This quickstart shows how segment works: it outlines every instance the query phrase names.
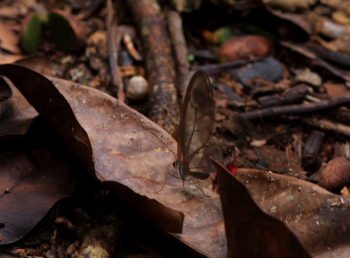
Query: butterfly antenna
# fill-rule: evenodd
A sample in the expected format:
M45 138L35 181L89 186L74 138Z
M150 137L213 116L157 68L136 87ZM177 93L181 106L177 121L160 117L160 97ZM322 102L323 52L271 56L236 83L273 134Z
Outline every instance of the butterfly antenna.
M172 174L168 172L166 175L166 177L162 186L160 190L156 191L157 194L159 192L164 188L168 175L169 174L175 178L180 179L181 179L181 177L177 177ZM184 185L184 180L183 182L183 187Z
M177 157L175 153L161 140L155 133L151 132L151 133L161 141L166 148L170 150L173 154L176 160L177 160Z
M177 157L175 153L161 140L155 133L151 132L152 134L160 140L160 142L162 142L165 147L171 151L171 152L174 156L177 161ZM161 192L164 187L168 176L168 172L166 175L166 177L162 186L160 190L156 191L156 193Z

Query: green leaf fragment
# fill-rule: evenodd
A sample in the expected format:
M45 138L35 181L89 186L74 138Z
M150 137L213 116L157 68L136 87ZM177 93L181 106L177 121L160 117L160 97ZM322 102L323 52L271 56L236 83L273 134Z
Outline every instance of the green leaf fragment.
M24 50L30 53L35 53L38 51L43 38L43 32L42 21L38 13L33 13L33 14L29 21L24 28L21 40L21 43Z
M70 23L68 19L62 15L57 13L51 12L48 16L48 25L51 32L52 37L58 48L64 51L68 51L72 50L72 48L77 40L77 37L73 28Z

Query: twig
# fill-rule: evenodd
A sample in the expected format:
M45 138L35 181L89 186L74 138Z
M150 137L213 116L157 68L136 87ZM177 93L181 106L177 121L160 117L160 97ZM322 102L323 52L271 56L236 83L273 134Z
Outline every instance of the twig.
M173 47L175 58L176 64L175 68L177 76L176 77L176 84L182 100L185 94L186 88L186 83L188 79L189 69L190 65L187 59L187 49L182 27L182 21L181 17L178 12L174 11L169 11L167 16L168 18L168 26Z
M305 118L304 118L301 120L306 123L314 127L319 128L325 130L329 130L333 131L337 133L343 134L349 136L350 136L350 126L348 126L326 119Z
M319 160L318 159L318 154L322 146L324 135L325 134L319 131L313 131L309 136L305 143L304 148L302 160L302 163L303 167L309 168L317 164Z
M207 49L198 49L188 48L188 50L190 54L195 56L196 58L200 58L212 61L217 61L217 59L214 53L211 51Z
M174 61L172 57L171 45L164 21L160 15L160 8L156 0L128 0L127 3L137 25L143 42L148 80L150 87L149 99L150 109L148 115L149 118L157 123L170 133L173 134L178 124L180 111L175 83Z
M200 70L202 70L209 74L213 74L221 72L224 70L241 66L254 62L261 60L259 59L245 59L243 60L235 61L231 62L214 64L208 65L199 66L195 69Z
M121 102L125 102L126 96L125 98L124 86L120 72L118 66L118 50L122 37L122 33L118 33L118 29L115 15L116 15L113 7L112 0L107 0L107 11L108 9L107 18L108 42L110 67L112 76L112 84L114 89L117 94L118 98Z
M288 89L282 94L273 94L265 96L260 97L259 96L258 101L262 106L267 108L268 107L285 105L295 103L302 100L308 94L312 93L312 88L304 84L302 84Z
M241 113L242 116L250 120L266 118L270 118L283 115L295 115L313 112L327 109L336 107L347 104L350 104L350 96L341 96L343 97L332 98L316 103L312 103L296 105L290 105L274 107L251 111Z

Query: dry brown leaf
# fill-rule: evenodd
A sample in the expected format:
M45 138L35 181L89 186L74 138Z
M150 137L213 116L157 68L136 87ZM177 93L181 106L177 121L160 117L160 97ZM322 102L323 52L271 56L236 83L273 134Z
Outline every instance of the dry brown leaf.
M14 54L21 54L21 51L19 47L18 48L19 39L18 35L17 35L12 31L7 28L3 23L0 23L0 32L1 48L2 48Z
M0 69L0 74L6 74L21 91L27 99L55 130L59 133L61 137L83 162L86 168L102 182L107 187L118 195L160 228L168 232L178 233L182 231L182 235L173 235L199 252L211 257L224 257L226 253L223 221L220 202L218 196L211 191L211 181L204 182L203 191L214 196L210 198L206 197L196 185L198 181L185 183L184 187L181 179L166 174L170 172L179 177L172 165L175 160L173 155L152 133L160 137L170 149L176 151L176 141L160 127L142 115L110 96L100 91L67 81L54 78L48 79L24 67L13 65L2 65ZM164 188L160 191L166 177L167 181ZM46 94L41 94L44 87ZM21 77L16 76L20 73Z
M21 59L25 58L25 56L21 55L12 55L6 54L8 55L2 54L0 54L0 64L6 64L15 62Z
M29 151L10 150L5 152L1 152L0 159L0 221L4 224L0 229L1 238L0 245L3 245L15 242L24 237L46 214L57 201L72 194L75 187L77 166L76 161L72 162L72 156L67 149L63 149L56 144L47 144L53 139L49 128L37 123L39 130L34 128L30 137L35 146ZM25 144L23 144L27 148Z
M275 174L267 171L248 169L238 169L236 178L246 186L254 201L258 204L260 208L273 217L283 221L288 228L295 234L308 252L314 257L349 257L350 253L350 225L349 221L350 213L350 200L346 198L332 193L314 184L291 177ZM341 254L343 256L336 256Z
M208 189L209 181L202 191L213 196L211 198L205 197L194 183L185 182L184 188L181 180L167 174L176 172L172 166L174 159L173 155L152 133L160 137L172 150L176 150L176 142L165 131L143 116L112 97L99 91L60 79L50 78L54 85L44 77L26 68L14 65L1 65L0 74L6 74L22 92L28 100L51 125L59 133L61 137L80 158L91 173L97 177L103 184L122 198L151 221L164 230L176 233L182 230L182 234L173 234L177 238L198 251L210 257L226 257L226 250L221 207L218 197ZM350 237L348 220L350 209L348 199L333 194L308 182L263 171L238 169L237 178L246 185L255 202L268 214L283 221L312 255L326 257L348 251L346 247ZM167 179L164 189L159 191L167 175ZM44 87L46 94L41 94Z
M246 187L233 176L225 167L214 160L217 171L218 187L223 208L227 241L228 245L228 253L227 257L238 258L243 258L247 257L252 258L292 258L311 257L305 250L299 241L283 223L278 219L266 214L251 197Z
M23 135L28 131L33 121L38 115L38 113L34 109L25 99L18 89L12 86L11 87L12 93L12 97L6 100L1 103L1 107L2 119L0 125L0 137L3 137Z

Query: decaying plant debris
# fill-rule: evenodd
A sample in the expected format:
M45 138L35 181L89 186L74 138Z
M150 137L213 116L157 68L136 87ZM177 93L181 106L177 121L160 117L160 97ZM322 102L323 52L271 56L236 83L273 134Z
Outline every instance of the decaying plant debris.
M349 50L350 12L349 1L223 1L158 1L153 0L103 1L36 1L29 3L21 0L0 2L0 100L1 104L0 225L0 254L9 257L116 257L141 256L180 257L201 256L208 257L349 257L349 160L350 54ZM174 167L179 116L189 79L195 70L202 70L210 76L215 100L214 125L207 148L220 151L213 155L223 155L217 146L227 146L234 152L226 164L216 164L218 172L203 180L193 177L184 183Z

